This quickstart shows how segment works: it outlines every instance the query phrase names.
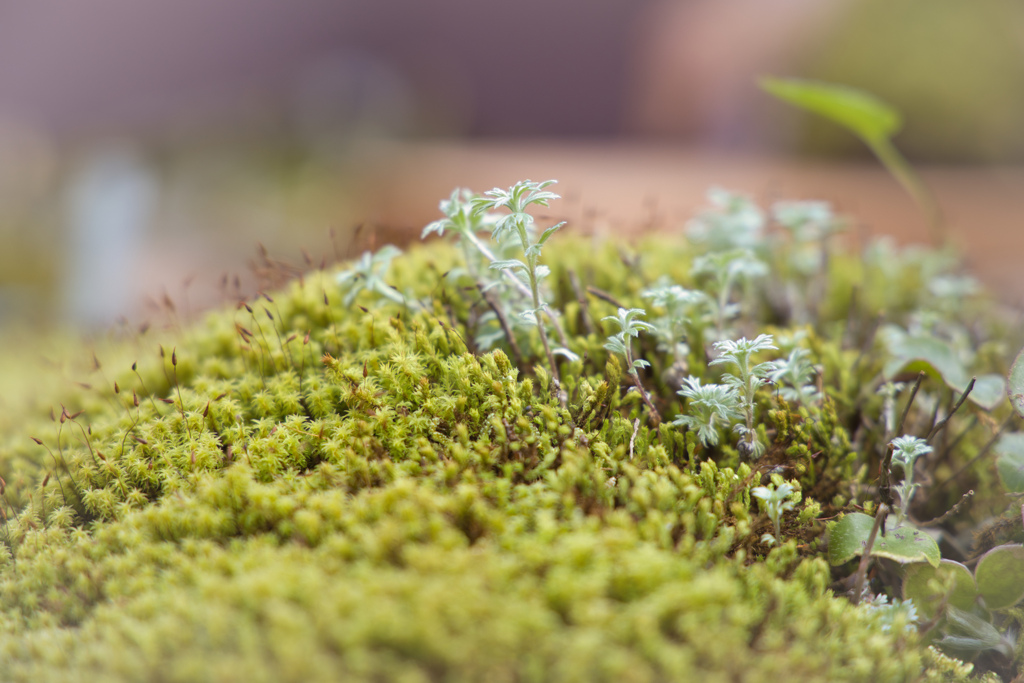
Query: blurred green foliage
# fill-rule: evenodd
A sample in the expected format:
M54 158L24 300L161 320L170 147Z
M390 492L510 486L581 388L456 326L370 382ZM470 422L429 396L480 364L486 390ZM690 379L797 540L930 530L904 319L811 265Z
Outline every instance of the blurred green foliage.
M967 3L956 0L858 0L849 4L804 75L820 80L846 84L872 92L904 113L908 126L896 139L897 145L913 159L925 161L1004 162L1024 159L1024 52L1024 7L1012 0L978 0ZM802 143L811 150L830 155L865 156L865 152L832 124L806 117Z

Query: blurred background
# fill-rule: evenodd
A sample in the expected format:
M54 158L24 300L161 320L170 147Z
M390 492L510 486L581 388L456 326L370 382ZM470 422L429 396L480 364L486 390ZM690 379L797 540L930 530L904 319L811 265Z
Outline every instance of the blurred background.
M459 184L480 191L526 178L559 178L560 212L578 229L610 234L649 229L675 230L701 205L708 186L718 184L769 200L782 197L827 199L857 220L856 236L891 232L904 241L927 240L926 218L851 135L769 99L755 87L759 75L800 76L861 86L900 108L907 120L896 144L924 171L971 263L1010 301L1024 300L1024 278L1018 265L1024 242L1018 223L1024 206L1024 5L1010 0L521 0L514 3L494 0L86 0L73 3L0 0L0 325L71 323L100 330L124 320L133 325L172 308L184 316L259 286L249 262L261 263L257 243L277 260L328 262L388 241L407 242L437 215L437 202Z

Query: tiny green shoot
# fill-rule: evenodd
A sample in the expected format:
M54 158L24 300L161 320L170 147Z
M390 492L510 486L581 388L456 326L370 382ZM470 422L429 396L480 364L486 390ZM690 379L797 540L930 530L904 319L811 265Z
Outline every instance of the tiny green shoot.
M789 499L796 489L792 484L786 483L777 484L773 482L772 486L759 486L751 489L751 495L759 499L759 504L762 510L772 522L774 527L774 536L765 533L761 541L769 545L776 544L781 537L781 529L782 517L785 512L794 509L796 503Z
M546 229L537 240L533 231L534 217L526 211L531 205L548 206L551 200L559 198L557 194L544 189L557 181L552 180L537 182L526 180L517 183L506 190L495 188L471 200L474 212L481 213L497 209L506 209L509 213L495 222L492 231L492 238L500 242L507 237L519 240L525 260L511 259L492 261L490 267L497 270L506 271L517 277L523 277L529 286L533 307L520 314L526 321L536 325L552 375L557 382L559 378L558 369L541 315L546 314L550 320L555 320L547 304L542 298L540 283L551 271L539 262L544 245L565 223L561 222ZM567 348L559 350L565 355L573 356Z
M893 486L899 497L899 507L897 511L897 526L901 525L906 517L911 500L915 491L920 485L914 482L914 463L920 457L929 453L934 449L923 439L909 435L905 435L892 440L890 444L893 450L891 460L892 468L898 467L903 470L904 477L901 483Z
M653 404L647 391L643 386L638 373L639 369L651 366L649 362L641 358L635 358L632 351L632 339L638 337L641 331L650 332L655 330L655 326L639 318L646 314L643 309L634 308L628 309L619 308L616 316L606 316L603 320L612 322L618 325L619 331L607 338L604 348L620 355L625 359L628 371L633 380L635 387L650 411L653 424L658 425L661 420L659 413Z
M725 340L714 343L714 348L720 355L711 361L710 365L731 364L735 366L736 374L727 373L722 377L725 384L735 389L739 399L740 407L745 419L744 423L736 425L734 429L741 437L740 450L746 457L756 459L765 453L765 446L758 437L755 427L755 396L758 389L763 385L770 382L770 375L779 368L777 362L771 361L754 364L752 357L758 352L777 349L773 342L772 335L762 334L750 341L745 337L738 340Z

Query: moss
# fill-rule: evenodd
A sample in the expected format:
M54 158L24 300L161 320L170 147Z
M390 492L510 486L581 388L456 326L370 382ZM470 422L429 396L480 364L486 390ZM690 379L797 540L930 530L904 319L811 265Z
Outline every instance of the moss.
M635 392L625 392L619 361L608 357L566 284L570 270L626 302L638 301L643 284L666 272L685 282L684 248L661 244L632 264L608 248L596 254L569 245L551 266L568 331L579 338L581 360L563 365L563 396L543 368L517 368L504 350L477 350L466 326L473 304L452 291L431 309L359 298L366 309L342 307L329 273L315 273L234 310L217 312L129 370L133 342L112 349L92 388L68 391L49 431L33 431L44 445L21 444L0 453L0 465L19 471L9 488L0 583L0 678L11 681L317 681L590 681L965 680L971 669L926 648L918 637L832 595L830 569L819 556L822 506L855 494L866 468L847 431L865 396L860 377L878 373L877 360L851 370L854 351L835 339L815 338L812 345L835 385L823 408L798 409L762 397L773 444L763 460L749 465L728 445L711 453L668 424L655 428L636 421L644 409ZM787 542L770 550L758 539L773 526L751 501L750 490L781 469L804 498L783 520ZM434 245L397 260L390 283L419 297L436 293L440 275L456 263L455 250ZM819 330L849 315L848 304L824 302L836 312ZM652 348L642 349L659 374L670 364ZM668 389L660 394L665 416L680 411Z

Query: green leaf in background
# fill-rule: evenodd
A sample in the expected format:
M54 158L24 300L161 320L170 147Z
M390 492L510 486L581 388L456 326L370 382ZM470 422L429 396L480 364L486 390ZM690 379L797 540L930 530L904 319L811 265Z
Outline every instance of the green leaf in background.
M996 610L1011 607L1018 603L1024 596L1024 546L1017 544L1010 544L996 547L984 554L979 561L975 571L979 592L984 599L987 609Z
M1001 403L1006 391L1006 381L1002 376L995 374L985 374L977 376L974 387L968 398L974 403L985 410L991 411ZM962 388L954 386L953 388L962 392L966 385Z
M872 556L888 558L900 563L925 562L937 567L940 563L941 555L936 541L920 530L907 526L901 526L887 531L884 536L880 532L876 537L871 552ZM829 535L829 562L833 565L840 565L863 553L874 522L872 516L854 512L846 515L833 526Z
M908 565L903 584L903 599L913 599L915 606L928 620L934 617L939 607L945 603L966 611L974 605L978 592L974 577L969 568L951 560L943 559L937 568L925 562ZM948 587L947 592L936 592L930 584L936 579L940 585Z
M769 78L760 80L760 87L777 98L799 108L819 115L847 129L865 143L890 173L915 200L928 217L936 244L943 242L940 210L934 198L908 162L890 141L902 127L902 117L897 110L869 93L849 86L798 79Z
M1002 435L994 447L997 454L997 468L999 476L1005 488L1011 492L1024 492L1024 433L1016 432L1011 432Z
M951 388L962 393L970 382L970 375L949 345L939 339L905 334L894 334L889 337L888 349L892 357L883 367L883 375L890 380L902 371L913 372L923 370L930 375L945 382ZM985 374L977 377L971 393L967 399L986 410L992 410L1002 401L1006 385L1002 377L994 374Z
M1016 358L1009 372L1008 377L1007 391L1011 404L1020 415L1024 416L1024 349L1022 349Z
M897 110L867 92L843 85L796 79L765 78L759 83L763 89L779 99L803 109L820 115L848 129L870 146L876 141L887 141L902 128L902 117Z

